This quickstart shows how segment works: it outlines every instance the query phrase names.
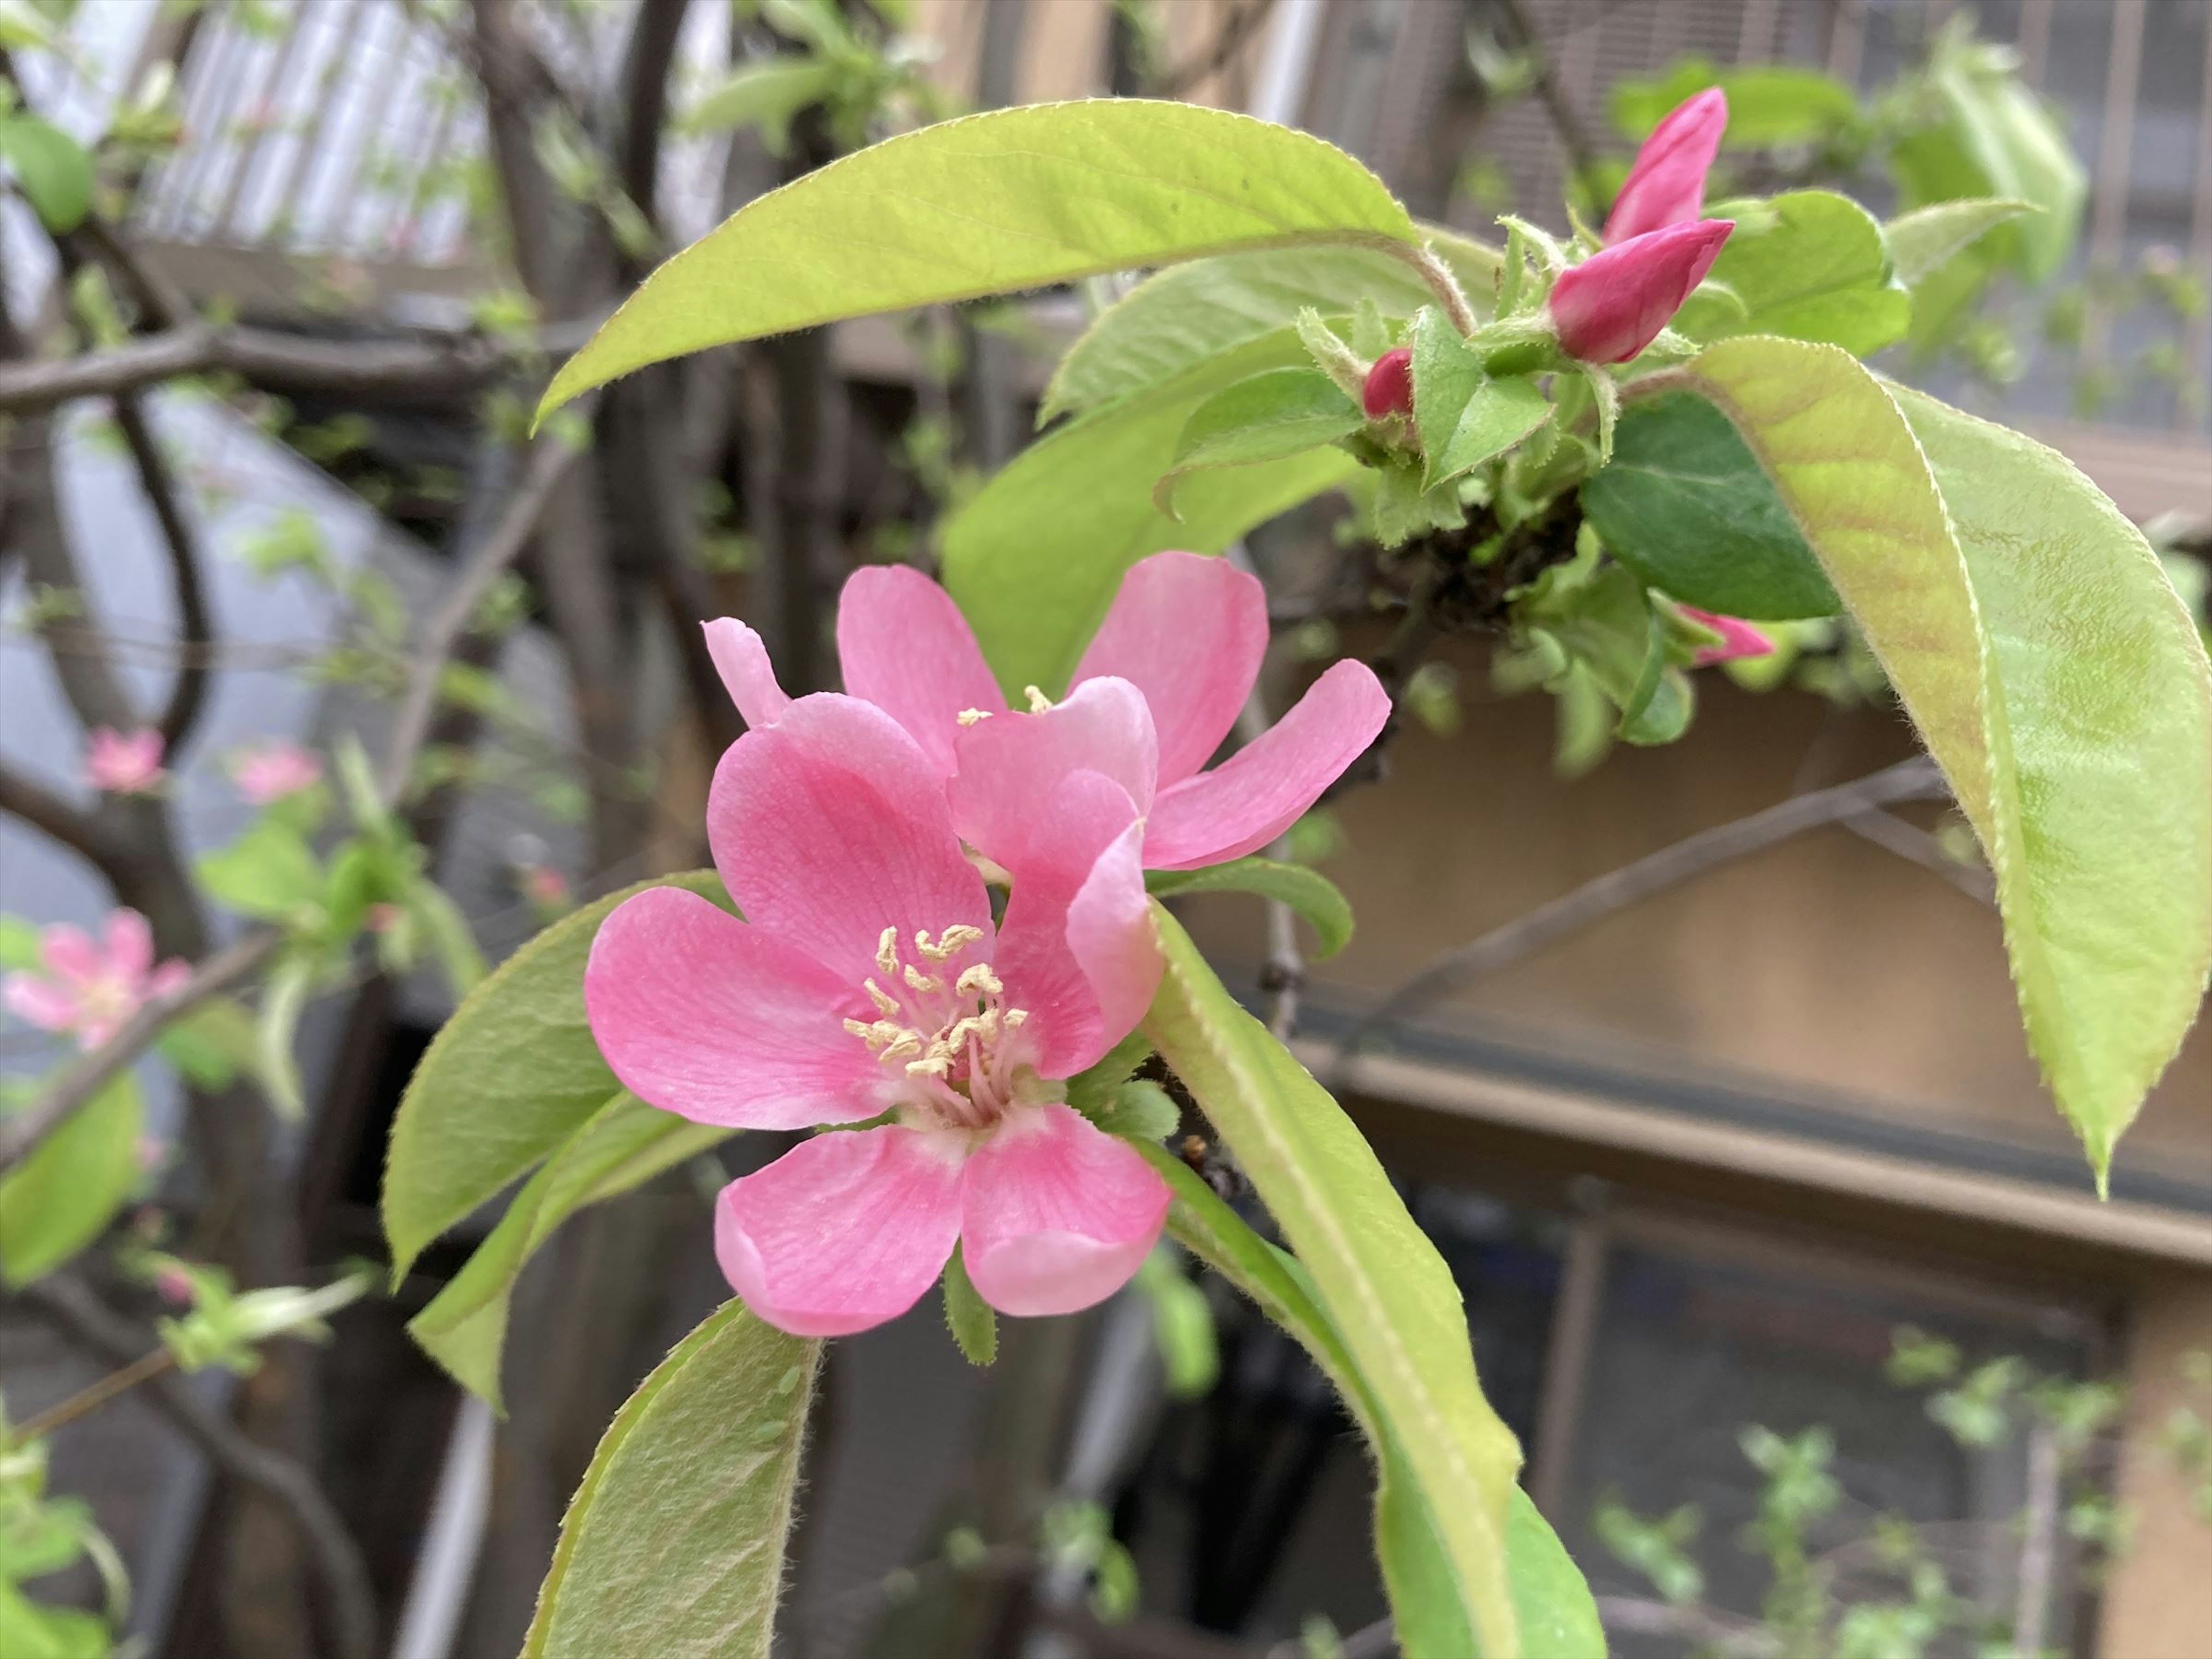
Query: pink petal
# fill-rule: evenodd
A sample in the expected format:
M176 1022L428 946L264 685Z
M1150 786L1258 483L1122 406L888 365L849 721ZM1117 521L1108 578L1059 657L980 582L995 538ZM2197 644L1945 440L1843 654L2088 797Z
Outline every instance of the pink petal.
M625 902L605 919L594 939L583 980L586 1014L601 1053L623 1085L653 1106L703 1122L776 1130L865 1119L884 1109L881 1067L866 1047L842 1026L848 1015L874 1016L857 979L844 980L799 951L683 888L651 888Z
M890 714L854 697L819 693L794 702L774 726L750 731L726 750L716 770L708 808L708 837L719 870L732 898L750 921L823 963L853 992L872 974L884 928L896 927L903 939L959 925L992 931L988 893L954 835L939 771Z
M1036 816L1038 827L1010 870L1013 884L994 959L1011 1005L1030 1011L1038 1072L1049 1078L1066 1078L1093 1063L1139 1023L1149 1006L1163 969L1144 882L1141 853L1143 827L1125 790L1099 773L1081 771L1065 778Z
M981 1296L1000 1311L1022 1316L1064 1314L1093 1305L1117 1290L1133 1275L1158 1238L1170 1199L1166 1184L1133 1147L1098 1129L1066 1104L1015 1109L968 1161L962 1186L961 1236L965 1268Z
M818 1337L848 1334L884 1322L909 1309L937 1279L959 1234L964 1135L888 1126L867 1131L825 1133L806 1140L775 1163L724 1188L716 1206L715 1251L727 1280L757 1316L795 1335Z
M1678 607L1685 616L1722 635L1720 645L1699 648L1692 662L1697 666L1707 666L1735 659L1767 655L1775 649L1771 638L1749 622L1685 605Z
M942 774L953 770L958 715L968 709L1001 711L1006 703L964 617L943 588L909 566L863 568L848 579L841 596L836 635L846 690L886 710L915 738Z
M146 988L148 996L153 998L165 997L184 988L192 976L191 965L182 959L173 958L156 966L147 978Z
M1729 116L1724 93L1717 86L1692 95L1668 114L1643 143L1603 227L1605 241L1613 243L1670 225L1699 218L1706 176L1717 152Z
M1563 350L1580 361L1604 363L1628 362L1650 343L1707 273L1733 228L1732 220L1705 220L1672 225L1638 235L1607 247L1560 273L1547 301Z
M1389 716L1390 701L1371 670L1349 659L1330 667L1276 726L1217 768L1163 792L1150 817L1143 858L1148 869L1188 869L1226 861L1255 851L1284 832L1372 742Z
M110 913L104 927L109 970L125 981L136 983L147 971L153 963L154 949L150 927L144 916L133 909L121 907Z
M0 988L0 996L9 1011L27 1023L49 1031L64 1031L74 1028L81 1014L77 997L52 981L25 972L9 974Z
M72 924L62 923L47 927L41 934L41 959L47 971L69 984L81 985L104 975L108 971L106 956L84 931Z
M781 717L792 701L781 688L759 634L737 619L723 617L702 624L708 653L728 692L749 729L773 725Z
M1221 557L1164 551L1140 561L1127 572L1103 623L1076 669L1074 684L1107 675L1126 679L1140 690L1149 705L1158 744L1158 783L1163 788L1199 771L1230 732L1256 680L1268 640L1267 604L1261 581Z
M1120 678L1102 678L1084 681L1063 702L1038 714L996 714L959 732L957 772L946 788L956 826L963 837L987 856L1012 870L1024 859L1026 842L1039 825L1041 804L1049 801L1063 780L1076 770L1099 773L1118 785L1141 814L1153 799L1158 750L1147 701L1137 687Z

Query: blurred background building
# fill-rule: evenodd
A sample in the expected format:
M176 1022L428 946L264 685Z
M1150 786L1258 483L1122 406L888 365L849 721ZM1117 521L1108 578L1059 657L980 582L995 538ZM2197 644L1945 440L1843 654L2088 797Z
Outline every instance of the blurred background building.
M1689 738L1559 780L1547 699L1498 696L1475 651L1453 659L1460 717L1410 734L1396 776L1342 803L1334 863L1361 924L1351 949L1309 971L1300 1031L1309 1064L1343 1087L1462 1279L1486 1387L1530 1452L1529 1487L1603 1592L1638 1593L1593 1529L1599 1502L1705 1508L1716 1607L1755 1613L1759 1581L1726 1563L1763 1490L1737 1431L1832 1425L1852 1504L1921 1520L1968 1595L2002 1608L2022 1595L2021 1514L2070 1549L2024 1433L1966 1449L1883 1374L1900 1325L2073 1378L2120 1373L2133 1389L2107 1482L2137 1513L2134 1540L2100 1583L2045 1568L2054 1649L2120 1659L2212 1656L2212 1533L2160 1444L2193 1350L2212 1347L2212 1036L2201 1027L2126 1142L2102 1203L2022 1050L2002 948L1972 866L1925 860L1941 823L1882 818L1785 842L1629 908L1341 1047L1381 997L1442 954L1697 831L1903 756L1910 739L1882 706L1714 687ZM2101 297L2124 271L2212 269L2212 6L2193 0L915 0L911 33L943 44L933 79L985 104L1156 88L1305 126L1358 155L1424 216L1480 235L1506 209L1559 228L1565 181L1622 146L1607 114L1609 89L1681 59L1799 62L1876 88L1958 19L2019 51L2024 76L2058 108L2093 180L2075 327L2004 388L1932 370L1943 391L2060 447L2137 519L2212 518L2212 338L2202 308L2175 328ZM933 1304L836 1351L789 1612L794 1655L1259 1656L1318 1613L1351 1632L1383 1610L1365 1546L1366 1480L1349 1425L1296 1346L1220 1299L1220 1380L1195 1401L1163 1394L1143 1304L1126 1298L1090 1320L1022 1334L1066 1389L1009 1400L945 1342ZM125 86L157 31L191 30L179 82L186 140L146 178L131 219L148 259L185 295L301 334L465 326L495 288L453 183L486 141L441 8L390 0L222 0L195 13L97 0L76 15L82 47ZM335 1352L327 1446L335 1487L365 1537L406 1659L507 1652L544 1564L539 1532L485 1515L545 1515L567 1486L520 1493L527 1431L551 1468L580 1467L611 1401L720 1293L695 1193L672 1179L557 1252L524 1317L606 1302L645 1274L669 1294L576 1338L556 1405L499 1454L399 1328L469 1242L428 1258L395 1309L357 1319ZM202 441L409 586L450 535L453 497L403 487L425 466L462 465L477 407L462 392L302 410L355 433L336 453L301 453L223 414L194 416ZM1140 1568L1144 1613L1124 1627L1056 1632L1054 1589L892 1599L881 1587L957 1523L989 1528L997 1455L1049 1463L1067 1493L1105 1505ZM325 1102L301 1154L318 1259L376 1250L375 1180L397 1092L443 1009L404 986L329 1021ZM197 1486L185 1459L154 1493L140 1444L111 1427L64 1479L141 1486L139 1629L192 1654ZM835 357L856 408L848 516L867 518L924 370L913 334L873 320L838 329ZM705 133L667 146L668 236L689 240L760 185L757 152ZM443 854L488 912L518 836L564 859L558 822L525 802L471 801ZM582 84L617 62L630 8L549 7L548 56ZM1201 897L1188 910L1200 939L1258 996L1269 944L1248 900ZM1043 297L999 338L1031 341L1014 370L1033 389L1080 315L1069 295ZM729 55L730 9L702 0L688 13L684 59L702 85ZM233 631L286 639L313 624L243 582L223 592ZM101 530L100 577L128 589L150 528L125 511ZM533 702L557 705L557 671L525 630L499 667ZM0 647L10 754L35 746L35 687ZM59 875L11 828L0 881L10 908ZM1302 532L1293 525L1253 538L1278 596L1297 594ZM234 728L313 730L331 712L246 696ZM665 733L679 789L699 787L700 743L677 722ZM1631 1620L1617 1634L1624 1656L1685 1650ZM104 511L96 454L71 460L85 514ZM19 304L38 287L14 237L8 276Z

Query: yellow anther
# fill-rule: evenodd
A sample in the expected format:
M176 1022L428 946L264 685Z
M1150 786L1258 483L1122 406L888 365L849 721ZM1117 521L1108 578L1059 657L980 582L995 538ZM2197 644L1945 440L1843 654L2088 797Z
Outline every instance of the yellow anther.
M1048 711L1054 706L1053 701L1043 694L1039 687L1032 684L1024 687L1024 696L1028 702L1030 713L1041 714Z
M980 708L970 708L961 711L956 715L957 723L963 727L971 726L990 717L989 711Z
M888 976L896 975L898 970L897 943L898 931L896 926L884 927L880 936L875 959L880 971Z
M945 929L935 943L932 943L926 930L915 934L915 946L919 953L934 962L942 963L962 950L982 939L984 930L969 925L957 924Z
M977 963L970 966L961 974L955 985L956 994L962 995L997 996L1004 992L1003 983L987 963Z
M875 1029L871 1024L849 1018L843 1020L843 1028L851 1035L866 1042L872 1042Z
M1015 1029L1024 1024L1029 1017L1028 1011L1018 1008L1003 1010L1001 1017L1004 1026L1008 1030Z
M908 1062L905 1069L909 1076L933 1075L941 1079L950 1071L952 1062L949 1056L939 1054L930 1054L921 1059Z
M944 988L942 980L937 976L926 974L912 964L907 964L902 970L903 983L916 992L926 994L941 992Z
M865 988L880 1013L888 1018L902 1012L902 1006L897 1000L884 990L872 978L865 981Z

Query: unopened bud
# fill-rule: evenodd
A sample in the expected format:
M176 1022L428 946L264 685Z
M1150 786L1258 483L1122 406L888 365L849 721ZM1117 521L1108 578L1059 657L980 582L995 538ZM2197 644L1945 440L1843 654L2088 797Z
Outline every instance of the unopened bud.
M1698 648L1694 658L1694 665L1702 667L1731 660L1768 655L1775 649L1771 639L1758 628L1742 619L1681 604L1678 608L1683 616L1722 636L1720 644Z
M1650 343L1705 276L1735 225L1732 220L1708 220L1676 224L1641 234L1605 249L1561 273L1547 302L1565 352L1583 362L1627 362Z
M1401 347L1384 352L1369 370L1363 388L1362 400L1364 412L1370 419L1381 419L1390 415L1411 415L1413 404L1410 349Z
M1641 148L1605 222L1605 238L1609 245L1674 224L1697 221L1701 212L1706 177L1718 149L1729 114L1725 94L1717 88L1710 88L1684 101L1660 122Z

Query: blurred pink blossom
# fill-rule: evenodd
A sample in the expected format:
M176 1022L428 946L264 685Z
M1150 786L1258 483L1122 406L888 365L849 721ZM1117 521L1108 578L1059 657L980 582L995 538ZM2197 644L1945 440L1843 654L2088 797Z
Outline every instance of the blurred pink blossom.
M125 734L104 726L92 732L85 763L85 776L94 787L112 794L150 793L166 781L167 775L163 767L165 741L159 732L148 726Z
M82 1049L99 1048L149 999L172 994L191 978L190 964L175 958L155 967L151 931L144 917L133 909L118 908L106 918L102 944L69 923L45 928L41 939L42 973L12 973L0 987L0 997L16 1017L47 1030L74 1034Z
M229 774L241 797L255 805L265 805L313 786L323 775L321 763L313 752L286 739L269 739L239 752L229 761Z

